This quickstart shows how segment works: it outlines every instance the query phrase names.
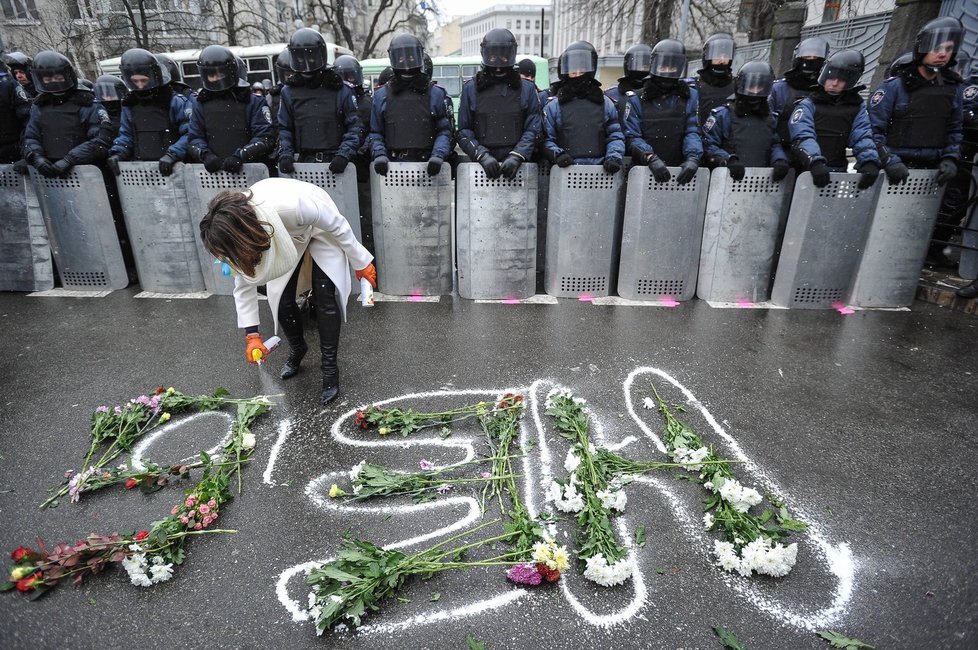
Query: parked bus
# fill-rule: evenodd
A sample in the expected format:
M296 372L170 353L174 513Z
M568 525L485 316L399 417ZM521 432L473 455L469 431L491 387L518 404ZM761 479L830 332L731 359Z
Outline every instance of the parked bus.
M456 120L458 111L460 96L463 83L475 76L482 64L482 56L447 56L432 58L433 70L433 79L444 88L453 101ZM389 58L378 58L361 60L365 84L369 83L372 88L376 79L384 69L390 65ZM548 60L537 56L529 56L517 55L517 61L527 57L532 60L536 66L537 73L535 82L538 88L545 89L550 86Z
M279 83L274 64L281 52L287 47L287 43L263 45L243 47L235 46L228 48L234 53L242 58L248 66L248 81L253 82L271 78L273 83ZM200 77L196 62L201 51L200 49L187 49L164 53L176 62L181 74L180 81L195 89L201 89ZM99 61L100 74L110 74L118 76L121 56ZM330 64L341 54L353 54L350 49L331 43L327 43L327 59Z

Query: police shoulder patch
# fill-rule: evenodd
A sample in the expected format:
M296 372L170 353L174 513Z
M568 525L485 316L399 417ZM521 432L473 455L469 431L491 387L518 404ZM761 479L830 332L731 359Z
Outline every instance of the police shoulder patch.
M271 114L270 108L266 105L262 107L262 114L266 121L270 124L272 123Z
M798 123L801 119L803 115L803 111L800 107L793 112L793 113L790 119L791 123Z
M870 106L876 106L881 102L885 95L885 90L881 89L875 92L872 96L870 100Z
M18 84L17 83L15 92L20 99L27 101L28 99L27 95L23 87Z
M629 90L625 92L626 97L627 96L632 96L636 95L635 91L631 90Z
M963 93L964 98L969 99L973 99L978 96L978 85L971 85L966 88Z
M185 115L189 120L192 116L193 110L191 105L187 102L184 112L185 112Z
M704 129L707 131L711 130L716 123L716 117L712 115L707 118L704 124Z
M108 113L104 108L100 108L97 114L99 121L110 121L110 117Z

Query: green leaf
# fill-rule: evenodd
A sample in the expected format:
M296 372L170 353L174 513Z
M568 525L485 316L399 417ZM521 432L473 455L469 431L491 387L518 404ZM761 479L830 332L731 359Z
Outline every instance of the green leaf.
M402 603L410 603L411 601L411 599L404 597L397 597L397 600Z
M439 434L438 434L441 439L445 439L450 436L451 436L451 430L447 427L443 427L439 432Z
M431 602L435 602L439 601L441 597L441 593L440 592L436 592L431 595L430 600Z
M92 597L93 598L89 598L86 602L90 605L95 605L98 603L97 602L96 598Z
M638 547L644 547L646 539L645 528L641 526L636 529L635 534L635 542Z
M12 590L15 586L14 582L9 581L0 585L0 593Z
M856 639L852 639L834 631L820 631L815 634L831 644L831 647L846 650L872 649L876 647L866 644Z
M741 644L734 634L719 626L714 626L712 629L718 637L723 647L732 650L747 650L746 646Z
M486 650L486 646L484 642L481 641L470 635L467 635L467 644L469 650Z
M658 575L662 575L666 574L666 570L665 569L660 567L655 570Z

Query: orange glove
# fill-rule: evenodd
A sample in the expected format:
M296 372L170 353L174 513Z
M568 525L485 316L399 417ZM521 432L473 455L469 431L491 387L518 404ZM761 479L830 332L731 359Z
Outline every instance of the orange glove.
M269 352L263 343L260 334L256 333L246 334L246 357L249 363L256 363L264 358Z
M364 269L358 270L355 273L358 280L366 278L373 288L377 289L376 274L376 269L373 263L369 263Z

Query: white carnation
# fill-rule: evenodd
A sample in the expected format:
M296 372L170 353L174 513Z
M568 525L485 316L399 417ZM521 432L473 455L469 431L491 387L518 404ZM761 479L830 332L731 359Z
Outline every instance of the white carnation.
M609 510L616 510L620 512L624 511L627 501L626 493L622 490L613 491L609 490L597 491L596 495L600 500L603 507Z
M623 583L631 576L632 570L632 565L628 558L623 558L613 564L609 565L605 557L601 553L586 559L586 568L584 573L584 577L600 585L607 587Z
M155 583L163 582L169 580L173 574L173 565L171 564L156 563L154 557L154 564L150 568L150 572L152 576L152 582Z
M349 473L349 477L351 482L355 482L359 475L362 471L365 464L365 459L360 462L352 467Z
M564 463L564 467L567 472L570 473L574 472L580 464L581 460L575 453L573 448L569 449Z

